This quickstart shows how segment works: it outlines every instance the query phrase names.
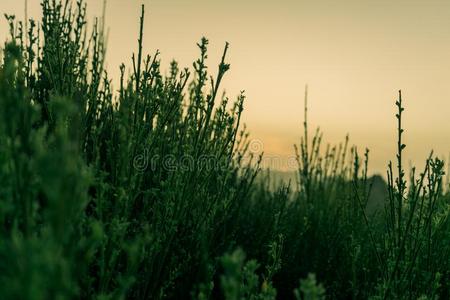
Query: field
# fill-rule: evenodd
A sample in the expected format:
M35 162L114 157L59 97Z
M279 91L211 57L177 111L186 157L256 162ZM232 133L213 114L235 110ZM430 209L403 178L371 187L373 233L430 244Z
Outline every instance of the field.
M261 157L250 150L251 137L240 120L245 106L244 92L232 101L221 91L221 82L229 69L226 43L216 76L210 78L206 61L208 41L205 37L198 42L199 57L190 69L180 70L176 62L172 62L170 70L160 70L159 53L142 53L144 10L135 27L140 33L130 64L131 74L123 64L118 86L114 86L105 68L105 37L103 23L86 26L86 9L83 2L42 0L43 17L39 22L29 21L27 25L9 16L2 22L10 27L10 36L2 48L0 76L0 299L9 299L396 299L450 299L450 197L444 162L430 154L423 170L405 171L402 116L406 113L401 93L392 101L397 110L397 155L386 169L387 184L378 177L368 177L369 149L361 153L348 140L339 145L326 145L319 130L308 128L306 98L303 137L294 150L298 163L297 180L274 185L260 167ZM374 192L381 203L373 203Z

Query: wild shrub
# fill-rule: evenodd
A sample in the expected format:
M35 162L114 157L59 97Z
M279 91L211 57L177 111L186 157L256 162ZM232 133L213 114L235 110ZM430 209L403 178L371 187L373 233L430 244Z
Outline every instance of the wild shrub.
M7 15L10 37L4 48L0 67L0 293L1 299L187 299L295 299L352 298L398 299L407 298L448 299L450 276L449 196L443 180L445 163L430 155L423 172L418 177L413 169L408 183L403 166L402 117L403 107L401 96L397 102L398 138L397 172L390 163L387 174L388 185L384 211L372 214L368 210L372 181L368 178L369 150L361 157L356 147L350 147L348 139L341 145L324 147L319 129L311 138L307 120L306 94L303 138L295 150L298 164L297 182L272 189L266 180L254 181L260 169L261 156L255 158L249 149L250 138L241 122L245 97L243 92L233 102L221 91L221 81L231 67L227 62L228 43L224 48L215 78L208 75L208 40L203 37L197 45L200 53L192 68L182 69L172 61L167 77L162 74L159 52L147 56L143 48L145 14L143 6L136 54L132 55L130 72L121 64L118 87L114 87L105 67L106 49L103 19L97 19L91 29L86 26L86 6L83 0L41 0L43 16L39 23L30 20L27 26Z

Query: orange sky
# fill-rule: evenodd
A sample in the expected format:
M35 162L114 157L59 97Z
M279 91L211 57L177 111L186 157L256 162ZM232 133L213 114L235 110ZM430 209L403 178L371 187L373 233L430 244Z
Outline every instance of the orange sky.
M271 156L278 155L285 159L293 153L293 145L301 135L304 84L309 84L309 119L311 128L319 126L323 129L325 141L336 143L344 140L345 134L350 133L350 141L361 149L370 148L370 171L384 173L388 160L395 158L395 101L398 89L402 89L406 107L404 124L407 158L421 165L431 149L441 156L447 156L450 150L450 128L447 124L450 110L450 1L428 0L365 1L361 0L321 0L309 1L280 0L274 1L254 0L163 0L140 1L109 0L107 6L107 24L110 30L107 66L112 76L117 76L119 63L124 62L129 65L131 53L136 47L140 4L145 2L147 9L145 32L145 49L150 53L161 49L164 69L173 57L183 66L189 67L198 54L195 43L204 35L210 39L209 63L211 70L215 70L226 40L231 44L228 60L232 68L222 84L231 97L245 89L247 97L244 119L254 139L260 140L266 153ZM24 5L22 0L0 0L0 13L15 13L19 18L23 18ZM103 0L87 0L90 22L94 15L101 15ZM29 16L39 17L39 0L29 0ZM6 21L0 22L0 41L6 38Z

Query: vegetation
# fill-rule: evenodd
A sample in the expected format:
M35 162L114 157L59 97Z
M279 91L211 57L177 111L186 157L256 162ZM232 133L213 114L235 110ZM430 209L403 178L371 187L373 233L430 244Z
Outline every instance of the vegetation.
M200 55L191 69L180 70L174 61L167 76L161 74L158 52L149 57L143 53L143 9L137 51L132 57L132 72L127 76L125 64L121 66L120 85L116 93L105 69L105 46L102 21L97 21L92 29L86 28L86 7L83 0L71 1L42 0L43 17L38 26L31 19L26 26L9 15L10 37L4 46L0 68L0 253L0 294L2 299L289 299L448 299L450 295L450 199L444 180L444 163L432 155L427 159L425 169L418 174L413 168L408 179L403 166L402 115L404 109L401 94L396 102L398 126L398 152L395 163L388 166L386 200L379 213L368 213L367 206L372 184L368 175L368 149L362 156L348 142L323 149L321 132L309 137L305 96L304 135L297 148L298 181L272 190L267 180L257 180L261 159L249 151L249 136L240 121L245 97L242 92L233 103L220 90L221 80L231 66L226 61L227 43L215 78L209 77L206 63L208 39L203 38L198 44Z

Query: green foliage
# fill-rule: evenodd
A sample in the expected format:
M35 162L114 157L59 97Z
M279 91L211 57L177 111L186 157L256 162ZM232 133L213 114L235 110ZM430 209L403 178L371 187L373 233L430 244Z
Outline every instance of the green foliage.
M96 21L90 30L86 25L86 6L83 0L71 1L42 0L42 21L26 26L7 15L11 37L2 50L3 60L0 65L0 261L0 299L187 299L316 299L333 298L413 299L447 299L450 292L450 198L443 180L445 163L430 154L423 172L416 176L413 168L409 181L403 167L402 119L403 106L401 96L397 102L398 148L396 175L389 164L384 210L369 214L368 208L373 182L367 177L369 157L366 149L362 160L355 146L350 148L348 137L342 145L323 147L321 131L309 137L306 100L303 138L295 149L298 165L298 182L272 189L268 180L255 181L262 160L249 151L249 135L240 123L245 96L242 92L233 103L221 90L220 84L230 67L225 58L229 47L226 43L215 78L208 75L206 37L197 44L200 54L192 69L182 69L173 61L166 77L160 69L159 53L150 56L143 52L144 8L141 15L137 54L132 55L132 73L127 77L125 64L121 65L119 87L114 88L104 67L106 48L102 21Z
M308 274L308 278L300 280L300 288L294 290L294 293L297 300L316 300L325 299L325 290L322 285L317 283L316 279L314 274Z
M275 299L276 295L276 292L271 283L265 280L261 284L259 276L255 273L259 267L258 263L254 260L252 260L245 262L245 255L241 250L237 250L230 254L224 255L221 260L224 270L224 275L221 276L221 284L225 300L232 300L244 299L255 300L266 300Z

